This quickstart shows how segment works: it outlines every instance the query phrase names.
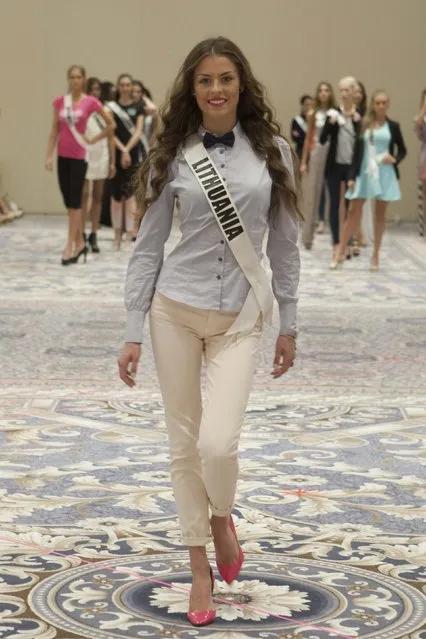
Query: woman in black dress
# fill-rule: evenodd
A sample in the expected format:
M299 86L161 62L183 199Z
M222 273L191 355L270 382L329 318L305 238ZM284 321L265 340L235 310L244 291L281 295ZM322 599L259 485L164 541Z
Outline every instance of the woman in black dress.
M128 243L132 238L132 232L136 207L133 195L133 177L136 167L144 160L146 155L141 139L144 121L144 109L142 104L135 103L132 98L132 76L123 73L117 80L117 99L108 103L108 107L112 112L116 126L115 134L116 158L116 176L110 181L111 199L111 215L114 232L114 248L120 249L124 214L125 226Z

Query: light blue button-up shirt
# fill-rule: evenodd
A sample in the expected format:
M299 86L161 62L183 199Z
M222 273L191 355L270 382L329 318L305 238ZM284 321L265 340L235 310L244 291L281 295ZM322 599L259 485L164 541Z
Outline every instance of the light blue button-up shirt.
M201 309L228 311L240 311L247 296L250 286L226 242L203 191L180 151L169 169L169 178L159 197L148 209L143 219L128 268L125 291L125 302L127 313L126 342L142 342L143 326L155 290L173 300ZM207 151L227 185L257 254L261 260L264 235L269 227L267 254L271 266L273 291L279 306L280 318L280 334L293 335L297 334L296 319L297 296L300 268L300 260L298 246L298 221L282 202L275 223L269 220L272 181L265 160L255 153L241 126L234 127L235 143L233 147L217 145ZM175 200L177 206L182 238L164 261L164 246L171 232ZM285 139L277 138L284 164L293 176L293 169L290 148Z

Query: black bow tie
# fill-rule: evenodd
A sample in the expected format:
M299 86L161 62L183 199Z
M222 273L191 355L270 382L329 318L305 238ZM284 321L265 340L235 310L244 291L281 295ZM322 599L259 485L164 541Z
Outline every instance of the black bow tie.
M231 131L221 136L216 136L208 132L206 132L203 138L203 144L207 149L212 147L218 144L222 144L231 147L235 144L235 135L233 131Z

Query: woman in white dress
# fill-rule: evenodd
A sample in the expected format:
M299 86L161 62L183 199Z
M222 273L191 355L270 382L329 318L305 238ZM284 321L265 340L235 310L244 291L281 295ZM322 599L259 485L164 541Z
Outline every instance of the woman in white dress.
M317 217L321 218L320 232L323 232L324 225L323 221L325 204L324 175L328 147L322 146L319 142L319 138L325 123L328 110L335 108L336 104L332 87L330 83L322 81L318 85L315 93L314 108L307 113L307 131L300 162L300 168L303 178L304 220L302 239L306 249L311 250L314 237ZM318 215L321 207L322 214Z
M97 242L97 232L99 227L104 186L106 178L115 176L115 150L113 137L109 138L104 138L96 144L89 147L88 165L84 190L83 195L83 205L85 213L85 219L90 219L91 223L91 231L88 237L88 243L93 253L99 253L99 248ZM103 128L103 120L94 113L89 119L87 124L86 135L91 139L97 135ZM102 90L101 83L97 78L89 78L87 82L87 94L95 97L101 101Z

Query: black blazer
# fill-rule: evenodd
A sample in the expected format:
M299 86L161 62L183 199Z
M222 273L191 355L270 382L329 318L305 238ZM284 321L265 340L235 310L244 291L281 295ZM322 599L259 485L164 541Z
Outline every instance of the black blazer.
M389 152L396 160L396 164L393 165L398 179L399 179L399 173L398 164L407 156L407 151L399 123L393 120L387 119L387 122L390 128L391 138L389 145ZM358 135L355 144L352 163L349 174L349 179L354 180L360 175L365 144L363 135Z
M330 144L326 160L325 175L329 175L335 167L336 163L336 157L338 140L339 126L337 122L332 123L328 116L320 136L320 142L323 146L330 138ZM359 138L361 127L361 120L353 120L355 139ZM338 108L337 110L341 112Z
M302 128L299 122L298 123L298 118L293 118L291 125L291 139L295 146L295 151L300 161L302 155L303 149L304 144L306 136L306 129ZM306 122L306 119L301 116Z

